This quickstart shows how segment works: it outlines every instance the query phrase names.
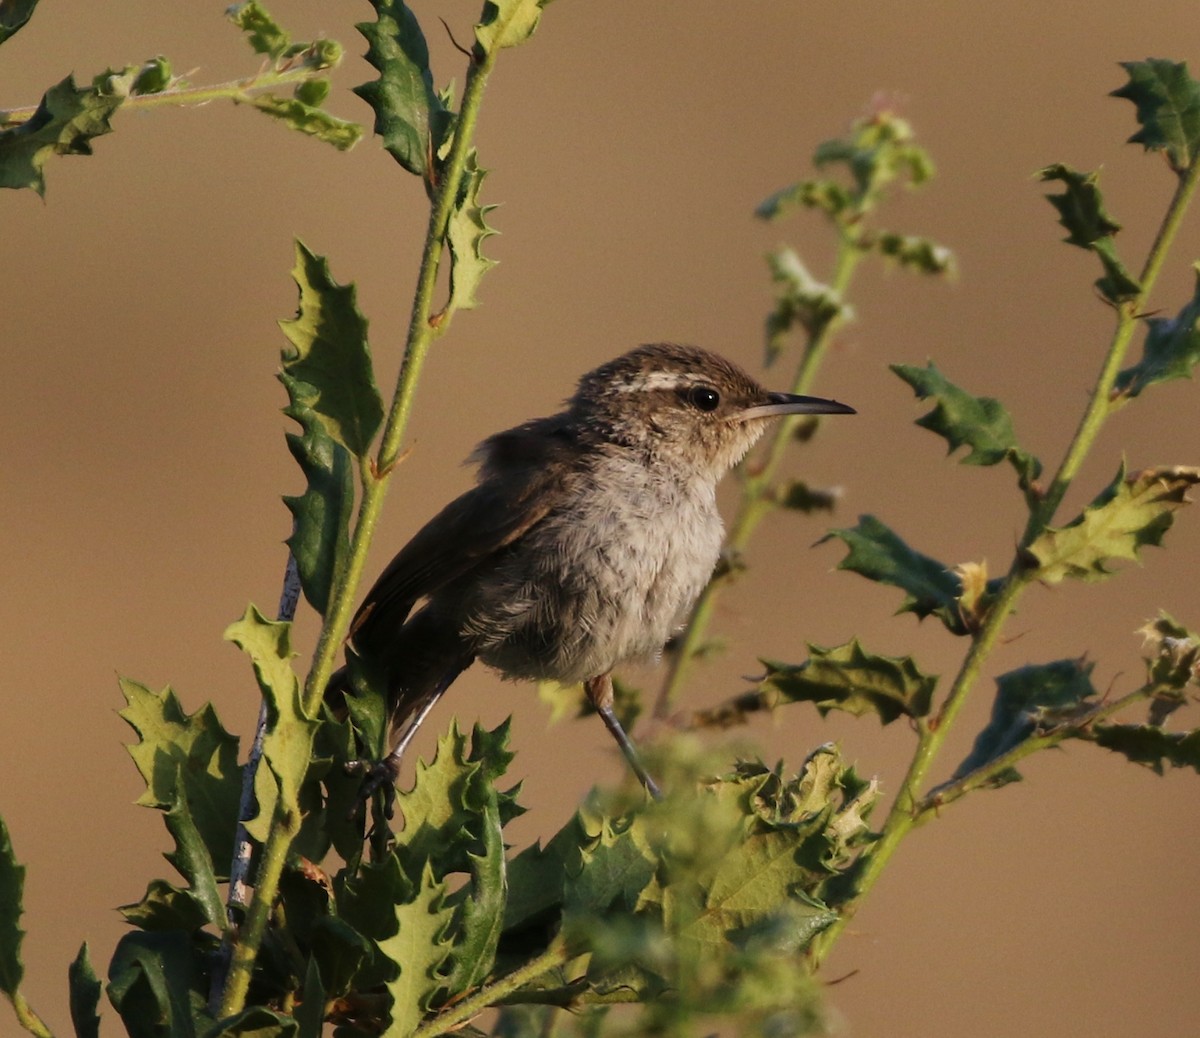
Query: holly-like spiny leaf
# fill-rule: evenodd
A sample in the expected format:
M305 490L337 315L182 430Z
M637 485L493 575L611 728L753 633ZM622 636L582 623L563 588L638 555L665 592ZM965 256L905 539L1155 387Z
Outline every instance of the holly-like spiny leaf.
M983 767L1015 747L1046 724L1076 712L1078 708L1096 696L1090 677L1094 664L1085 660L1065 659L1046 664L1028 665L999 676L990 721L979 733L971 751L954 773L953 780ZM1013 768L995 784L1021 778Z
M450 128L451 115L434 89L427 44L417 18L402 0L371 0L377 19L374 23L362 23L356 26L368 42L367 60L380 74L378 79L355 88L354 92L371 106L375 113L374 132L381 137L384 147L403 168L423 179L429 191L434 180L435 159Z
M100 75L91 87L81 88L76 86L73 76L69 76L46 92L33 115L26 121L0 130L0 188L32 188L43 196L45 191L44 166L52 155L92 155L91 140L111 132L110 118L126 98L128 91L110 90L110 75Z
M367 334L367 322L356 306L354 286L342 286L332 280L326 259L317 256L296 241L296 265L291 273L299 289L299 309L296 318L280 322L280 327L293 347L282 352L283 371L289 378L313 387L305 402L322 423L325 433L360 459L365 457L383 420L383 405L374 380Z
M290 403L283 413L301 425L302 433L287 433L288 449L303 471L307 481L304 493L298 496L284 496L284 502L293 516L293 531L287 543L296 562L304 595L317 613L324 616L333 585L349 554L349 524L355 502L354 468L350 451L327 434L325 423L313 408L318 393L308 384L280 371L279 378L289 393Z
M946 379L931 361L925 368L899 364L891 365L891 370L912 387L918 400L932 398L937 402L935 408L915 423L944 438L951 453L960 447L967 447L969 452L960 459L963 464L990 466L1007 460L1017 472L1019 485L1028 492L1043 470L1038 459L1020 447L1016 439L1010 415L1001 403L992 397L974 397Z
M109 966L107 993L110 1001L120 1016L130 1038L173 1038L207 1033L214 1022L207 1012L209 958L214 950L210 947L201 949L182 931L152 932L132 931L119 941Z
M1137 297L1142 287L1125 267L1117 253L1114 238L1122 226L1107 214L1098 184L1098 174L1080 172L1062 164L1055 164L1041 170L1038 175L1042 181L1058 181L1064 184L1063 192L1046 196L1059 213L1061 225L1069 232L1065 242L1096 253L1105 271L1104 276L1096 281L1096 287L1104 298L1115 304Z
M1190 377L1200 360L1200 264L1195 264L1197 279L1192 298L1174 318L1151 317L1146 320L1148 330L1143 345L1142 359L1136 364L1121 371L1115 381L1113 395L1135 397L1152 384Z
M519 45L531 37L536 29L544 7L549 0L485 0L479 23L474 28L478 49L483 54L491 54L500 49Z
M310 104L298 97L285 98L270 94L257 94L250 102L254 108L283 123L291 129L331 145L340 151L350 150L361 138L363 131L359 124L339 118L320 107Z
M450 298L446 309L471 309L479 306L476 290L483 275L497 263L484 256L482 250L483 242L497 231L486 223L487 214L496 206L480 204L478 196L488 171L478 165L476 153L473 148L466 159L457 199L448 219L446 238L451 257L450 278Z
M128 705L118 715L136 731L140 741L127 748L147 787L136 803L169 813L181 801L186 804L188 815L212 861L222 864L217 879L224 879L232 852L241 788L241 769L238 763L238 738L225 731L210 703L188 716L170 687L157 694L138 682L121 678L120 687Z
M1186 63L1152 58L1146 60L1120 63L1130 78L1128 84L1111 92L1113 96L1126 99L1135 105L1137 118L1141 128L1129 138L1129 143L1140 143L1148 150L1164 150L1173 169L1182 175L1200 155L1200 84L1189 75Z
M0 990L11 998L18 990L23 979L23 965L20 954L20 948L25 931L21 929L19 923L23 908L23 889L26 867L17 864L13 850L10 835L4 820L0 817Z
M921 672L911 657L892 657L873 654L864 650L856 638L842 645L827 649L809 643L809 659L798 666L766 661L767 675L760 683L758 693L780 702L813 702L823 716L833 709L843 710L857 716L874 712L885 725L902 716L918 718L928 715L937 678Z
M1029 557L1037 566L1037 578L1049 584L1057 583L1068 577L1086 580L1100 580L1112 575L1111 563L1116 560L1136 560L1145 545L1161 545L1162 537L1172 524L1174 512L1190 501L1186 492L1200 480L1200 467L1160 467L1141 470L1126 478L1123 463L1114 480L1074 521L1064 527L1046 529L1027 549Z
M1100 746L1118 752L1133 762L1148 767L1161 776L1168 766L1178 768L1189 767L1200 773L1200 729L1172 732L1159 726L1130 724L1098 724L1080 733L1080 738L1086 738Z
M6 0L0 4L0 45L5 42L14 35L29 21L39 0Z
M855 572L877 582L896 586L906 593L898 612L914 612L920 619L934 614L954 634L967 634L970 630L957 600L962 592L962 579L942 563L913 550L893 531L874 516L862 515L856 527L833 530L817 543L822 543L835 538L843 541L849 550L837 568Z

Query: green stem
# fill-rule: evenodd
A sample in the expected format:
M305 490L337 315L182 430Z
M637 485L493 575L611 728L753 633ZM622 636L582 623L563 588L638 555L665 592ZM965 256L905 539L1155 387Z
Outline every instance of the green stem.
M811 956L816 967L844 930L902 840L926 812L920 793L929 771L1024 588L1038 576L1026 566L1018 553L981 629L977 633L939 712L932 721L920 724L918 746L877 842L864 854L852 897L843 905L837 921L814 941ZM1048 526L1111 410L1110 394L1140 315L1143 311L1200 176L1200 160L1181 178L1145 263L1140 281L1141 289L1137 298L1119 307L1117 324L1088 406L1056 474L1040 505L1032 511L1021 545L1028 545Z
M326 73L331 66L302 64L293 68L265 71L252 76L217 84L198 86L181 86L144 94L132 94L122 100L120 106L122 110L167 107L196 106L218 100L249 101L252 95L271 89L303 82ZM8 129L26 122L37 112L39 106L22 106L15 109L0 111L0 128Z
M788 416L778 423L759 462L745 479L739 509L730 527L726 542L726 553L734 558L744 550L759 522L774 506L769 497L780 464L800 422L815 420L798 416ZM712 578L699 596L673 654L655 705L654 717L665 718L677 700L710 624L719 591L735 571L731 569ZM824 323L807 344L789 391L801 395L809 392L843 318L840 313ZM843 232L840 240L831 287L837 298L844 299L854 271L863 254L853 239Z
M494 53L473 61L467 77L453 144L434 194L402 365L376 457L362 472L363 490L347 563L334 588L304 690L304 711L311 716L317 715L339 649L348 631L352 606L388 484L410 416L417 383L430 344L448 327L449 310L433 317L433 302L447 226L458 194L487 79L494 64ZM250 909L233 949L229 978L220 1005L220 1017L225 1018L242 1010L254 965L278 891L280 877L299 821L278 810L267 839Z
M486 1009L503 1001L523 986L540 977L552 969L569 961L574 956L565 941L555 940L544 952L513 972L480 989L473 995L449 1007L414 1031L411 1038L432 1038L454 1030Z
M53 1038L53 1034L39 1016L32 1008L18 990L9 996L19 1023L26 1031L38 1038Z

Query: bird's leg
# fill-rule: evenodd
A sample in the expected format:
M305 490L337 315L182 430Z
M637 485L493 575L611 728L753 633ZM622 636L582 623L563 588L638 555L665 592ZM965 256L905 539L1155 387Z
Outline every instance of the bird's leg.
M394 812L395 788L403 755L422 724L437 702L471 661L469 659L466 664L454 666L441 678L408 721L399 739L386 757L372 765L367 771L360 793L360 800L365 801L382 787L384 794L384 811L387 818L392 819Z
M653 799L662 800L662 794L659 788L642 763L635 746L613 711L613 688L611 674L606 674L587 680L584 684L585 692L627 760L633 772Z

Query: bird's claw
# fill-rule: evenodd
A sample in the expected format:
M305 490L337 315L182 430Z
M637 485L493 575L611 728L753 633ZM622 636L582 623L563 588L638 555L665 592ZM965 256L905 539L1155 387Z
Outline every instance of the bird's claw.
M385 817L390 820L394 815L396 791L395 785L398 779L398 762L393 760L392 755L377 761L362 759L346 762L345 771L350 774L363 774L363 779L354 813L378 791L382 790L384 813Z

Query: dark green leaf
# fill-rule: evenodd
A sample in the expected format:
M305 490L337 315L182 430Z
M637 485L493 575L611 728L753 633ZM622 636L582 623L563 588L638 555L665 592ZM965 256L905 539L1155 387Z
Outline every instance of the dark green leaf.
M854 201L849 191L840 185L828 180L806 180L779 190L760 203L754 212L760 219L769 220L779 219L797 207L818 209L831 217L836 217L852 206Z
M1146 766L1161 775L1167 767L1190 767L1200 773L1200 728L1182 732L1169 732L1158 726L1127 724L1098 724L1084 731L1080 736L1093 740L1098 745L1122 754L1131 761Z
M1147 318L1148 331L1144 342L1142 359L1136 364L1119 372L1114 387L1114 395L1138 396L1149 385L1181 378L1191 378L1196 365L1200 362L1200 264L1196 264L1197 283L1191 300L1183 307L1175 318Z
M764 661L768 673L760 684L758 694L779 702L813 702L823 716L836 708L858 716L874 712L885 725L902 716L918 718L928 715L937 678L921 672L910 657L890 657L864 651L856 638L845 644L830 649L809 644L810 657L804 664L792 665Z
M1145 644L1148 682L1162 690L1181 693L1191 684L1200 684L1200 636L1179 624L1163 611L1138 631L1146 638Z
M361 23L357 27L368 42L367 60L380 74L379 79L355 88L355 93L370 105L375 113L374 131L381 137L385 148L407 170L423 178L428 185L432 183L434 160L450 127L451 117L434 89L427 44L417 19L402 0L371 0L377 16L375 23Z
M275 1012L264 1006L250 1006L237 1014L220 1022L220 1026L207 1032L203 1038L295 1038L298 1030L298 1022L294 1017Z
M68 969L70 1013L76 1038L99 1038L99 1027L100 1019L98 1011L101 988L101 984L90 961L88 946L84 941L77 956Z
M224 927L225 916L223 902L218 888L214 861L190 813L185 795L186 785L181 777L176 783L177 799L164 817L167 828L175 843L175 850L166 854L166 859L190 883L190 893L205 912L207 922L219 929ZM227 853L221 862L227 862L231 855ZM220 851L232 851L229 847L221 846ZM222 871L227 871L228 866L223 864Z
M91 155L91 139L111 132L110 117L125 100L125 93L117 92L109 93L99 87L79 88L69 76L46 92L34 114L25 122L0 131L0 188L31 188L44 195L45 187L43 167L52 155Z
M255 52L278 60L291 46L290 36L278 24L258 0L246 0L246 2L234 4L227 9L226 14L237 27L247 34L248 41Z
M1107 212L1098 185L1098 174L1080 172L1060 163L1041 169L1039 176L1042 181L1061 181L1065 186L1064 192L1045 196L1059 212L1060 222L1069 233L1066 242L1097 253L1106 275L1096 282L1097 289L1109 302L1118 303L1137 297L1142 287L1125 267L1117 254L1113 236L1122 228Z
M360 969L355 979L356 986L361 989L382 984L396 973L394 964L378 950L379 944L397 934L396 905L411 902L416 894L416 885L402 868L396 856L392 853L381 861L364 864L355 873L347 869L334 881L339 917L371 943L372 953L371 961Z
M538 25L544 5L550 0L484 0L480 22L475 25L475 34L479 49L485 55L500 49L517 46L531 37Z
M356 930L343 920L335 916L326 916L318 919L311 932L312 964L319 967L320 976L329 978L328 986L323 986L327 997L339 997L347 993L353 986L361 969L371 953L370 943Z
M292 273L301 294L296 318L279 323L293 348L282 351L283 370L289 377L312 387L313 395L305 399L322 423L326 434L344 446L358 458L364 458L383 419L383 406L373 375L365 318L356 306L354 287L338 285L331 277L326 260L311 253L301 242L296 242L296 266Z
M39 0L0 0L0 44L15 35L30 19Z
M1162 538L1173 522L1173 513L1190 501L1186 492L1200 480L1200 469L1183 467L1145 469L1126 478L1123 463L1113 482L1070 524L1061 528L1047 528L1028 548L1029 557L1038 565L1037 578L1052 585L1068 577L1086 580L1099 580L1112 575L1111 563L1117 559L1136 560L1145 545L1161 545Z
M20 955L20 949L24 933L19 924L23 908L23 887L26 868L16 862L8 829L0 817L0 991L11 997L17 992L23 979L23 966Z
M906 594L897 613L914 612L920 619L934 614L954 634L969 633L956 601L962 590L961 579L945 565L912 549L889 528L873 516L863 515L856 527L832 530L818 544L834 538L842 540L850 551L837 568L856 572L871 580L901 588Z
M125 935L118 944L109 967L108 997L123 1021L130 1038L192 1038L208 1030L213 1022L207 1013L207 977L198 965L212 951L195 948L187 935L179 931L158 933L135 931Z
M447 241L451 256L449 309L471 309L477 307L476 289L484 274L497 263L482 254L483 241L497 232L486 223L486 216L496 206L479 204L478 196L488 171L478 165L476 154L473 148L467 157L457 198L447 223Z
M969 755L959 766L952 778L957 779L983 767L1012 749L1042 727L1074 712L1096 694L1090 677L1094 664L1083 660L1067 659L1044 664L1026 666L997 677L997 690L989 723L979 734Z
M186 802L188 814L213 862L219 863L218 879L224 879L232 853L241 788L241 769L238 763L238 740L223 728L211 705L206 704L191 715L186 714L173 691L168 687L159 694L136 682L121 678L120 686L128 705L119 715L138 733L139 743L127 747L147 787L137 803L167 812L180 801Z
M290 402L284 413L301 425L302 433L287 433L288 449L303 471L307 481L305 492L298 496L284 496L284 502L293 515L293 531L287 542L296 561L302 587L306 598L317 613L324 617L333 585L349 554L349 523L355 503L354 471L350 452L326 433L323 421L312 408L317 396L311 386L280 371L279 377L289 394Z
M166 89L170 86L172 78L172 70L170 62L164 57L160 55L144 63L138 71L131 88L131 94L140 95L158 93Z
M968 447L968 453L960 460L964 464L989 466L1007 460L1017 472L1020 486L1025 490L1030 489L1042 471L1041 461L1018 446L1009 413L997 399L972 396L947 380L930 361L926 368L899 364L891 365L891 370L912 387L918 399L936 399L936 407L915 423L944 438L951 453L960 447Z
M766 363L770 365L784 349L786 337L797 324L812 338L834 321L851 315L850 309L832 288L816 280L810 273L794 249L784 246L767 254L766 258L775 287L776 301L773 309L766 319Z
M952 275L955 270L954 255L949 249L921 236L903 235L891 232L879 232L864 237L862 244L871 248L887 259L893 260L902 268L923 274L936 275Z
M807 514L818 512L833 512L841 496L839 489L814 488L800 480L789 480L776 489L772 499L781 507Z
M322 1038L324 1031L325 1006L327 999L327 992L322 982L321 973L315 960L310 958L306 970L301 1005L294 1011L298 1027L296 1038Z
M359 124L338 118L321 108L309 104L297 97L283 98L268 94L254 95L250 103L258 110L282 122L292 129L331 145L340 151L347 151L358 142L362 135L362 128Z
M207 909L193 894L190 890L182 889L162 879L155 878L149 882L145 893L138 903L120 906L118 910L127 922L144 930L153 931L174 931L191 932L203 928L209 922Z
M498 802L493 788L480 822L483 832L483 854L470 854L471 879L457 917L457 932L454 950L454 967L448 983L451 996L462 994L481 984L493 969L507 903L507 879L505 853Z
M1120 63L1130 77L1126 85L1112 92L1112 96L1127 99L1134 104L1141 129L1129 138L1130 143L1140 143L1148 150L1164 150L1173 169L1181 173L1192 165L1200 151L1200 84L1189 75L1186 63L1153 58L1142 61Z

